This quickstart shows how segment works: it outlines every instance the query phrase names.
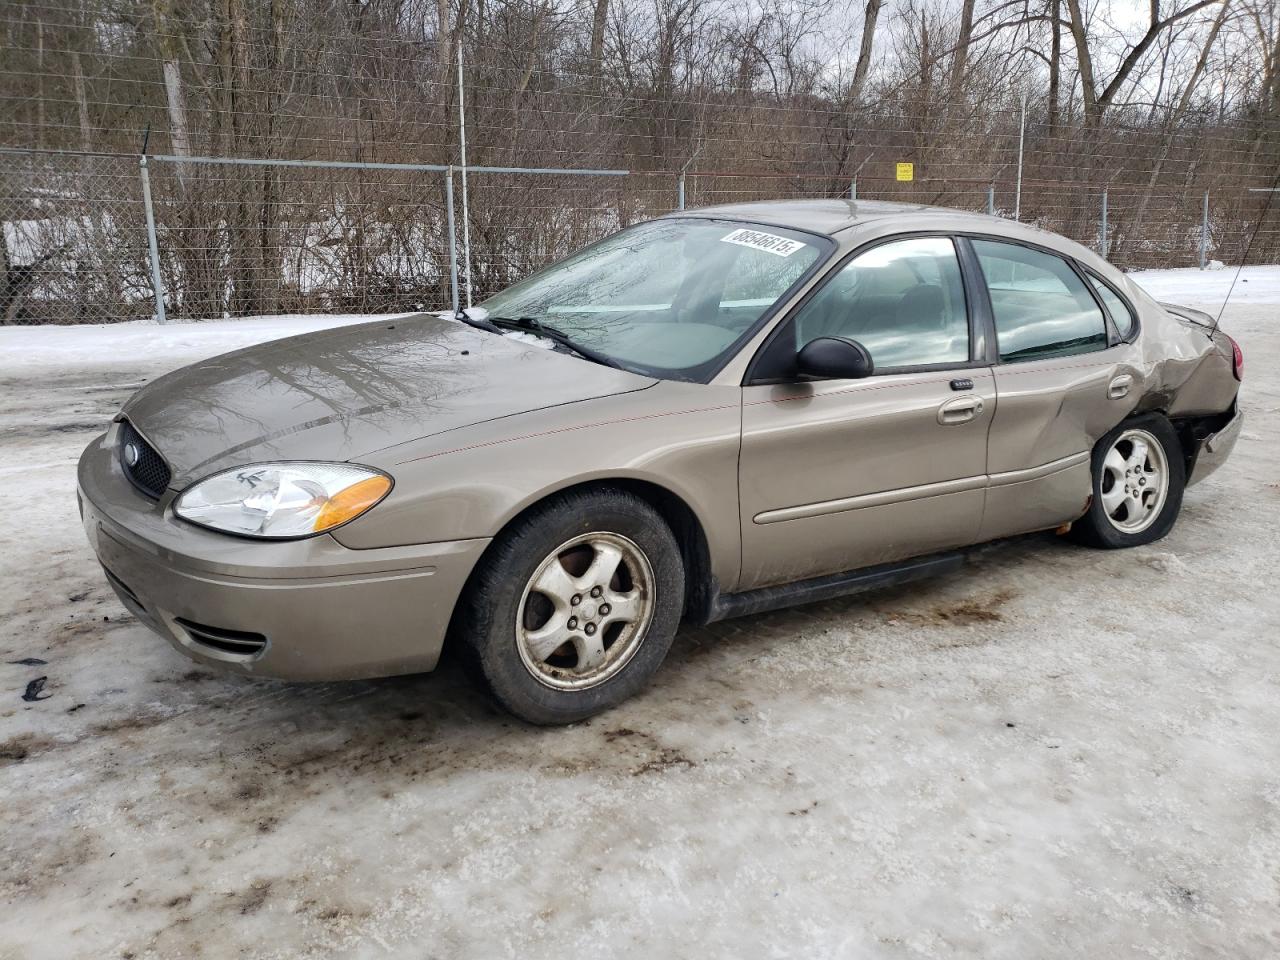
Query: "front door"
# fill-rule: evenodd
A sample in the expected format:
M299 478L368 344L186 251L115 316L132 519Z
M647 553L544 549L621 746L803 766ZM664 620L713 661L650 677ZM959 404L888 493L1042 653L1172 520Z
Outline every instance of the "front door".
M743 556L742 590L893 561L976 541L985 499L987 431L995 411L996 391L980 335L972 335L968 301L954 241L944 237L913 237L880 243L843 264L787 321L764 356L791 356L816 336L842 336L859 341L870 353L877 372L866 379L798 382L766 367L753 370L754 384L744 387L743 428L739 473Z

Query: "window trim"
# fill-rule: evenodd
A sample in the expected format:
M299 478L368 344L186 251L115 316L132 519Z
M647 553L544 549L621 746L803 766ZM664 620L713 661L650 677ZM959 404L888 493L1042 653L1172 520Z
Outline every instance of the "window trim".
M979 359L984 366L993 367L999 362L994 315L986 279L971 241L971 235L960 233L954 236L957 247L961 252L961 268L965 276L966 290L972 291L971 302L976 308L980 325L980 333L970 335L976 338L971 346L971 357Z
M963 237L973 256L973 266L978 272L991 323L991 366L1012 365L1100 353L1122 342L1117 329L1100 295L1089 281L1088 270L1073 257L1048 247L1018 238L1010 238L991 234L967 232L959 235ZM1063 261L1077 276L1101 312L1107 339L1106 345L1098 349L1071 353L1009 361L999 355L998 332L995 327L994 309L991 304L989 286L977 252L971 243L974 239L1022 247Z
M923 230L891 235L873 239L853 249L833 263L826 272L785 315L774 327L749 362L742 381L743 386L766 385L794 382L794 376L762 375L761 369L774 362L778 344L792 327L799 313L853 260L878 247L906 240L939 238L951 241L961 275L969 334L969 358L963 361L874 368L871 378L899 374L972 369L990 365L988 358L992 338L988 336L990 316L988 302L984 316L980 300L975 302L975 293L965 261L960 234L945 230ZM979 276L978 281L985 287L984 281Z
M1130 300L1109 281L1096 271L1082 264L1077 263L1095 297L1102 305L1104 312L1111 320L1111 329L1114 339L1112 345L1127 344L1135 341L1140 329L1140 316ZM1121 302L1129 312L1130 320L1130 329L1128 335L1121 335L1118 323L1103 299L1093 287L1091 280L1095 280L1112 292Z

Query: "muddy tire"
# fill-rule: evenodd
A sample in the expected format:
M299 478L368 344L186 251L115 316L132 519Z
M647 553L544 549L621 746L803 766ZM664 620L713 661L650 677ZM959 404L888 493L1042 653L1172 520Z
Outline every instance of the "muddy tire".
M1078 541L1094 547L1112 549L1143 545L1161 539L1170 532L1180 512L1185 484L1185 465L1181 444L1169 420L1158 414L1146 414L1125 421L1099 440L1092 453L1093 494L1089 510L1072 528L1072 534Z
M618 490L593 490L556 496L541 504L496 538L472 577L454 622L454 638L472 673L503 708L532 724L562 724L581 720L619 704L639 691L659 667L668 652L683 613L684 567L677 542L661 516L641 498Z

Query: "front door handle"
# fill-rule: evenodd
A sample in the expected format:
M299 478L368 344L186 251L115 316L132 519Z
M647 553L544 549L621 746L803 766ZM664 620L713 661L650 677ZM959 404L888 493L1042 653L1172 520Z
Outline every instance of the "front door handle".
M1116 377L1110 381L1108 390L1108 394L1111 399L1121 399L1127 395L1133 383L1133 378L1129 375L1125 374Z
M936 420L943 425L952 425L965 423L973 420L981 414L984 408L984 403L982 397L972 396L966 396L950 400L942 404L939 408Z

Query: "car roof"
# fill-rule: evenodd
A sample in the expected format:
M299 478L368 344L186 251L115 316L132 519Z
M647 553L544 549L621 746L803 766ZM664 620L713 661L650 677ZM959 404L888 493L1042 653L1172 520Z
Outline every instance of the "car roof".
M744 202L669 212L664 218L692 217L729 219L790 228L832 236L890 218L900 224L904 231L972 232L1023 240L1050 248L1088 263L1096 269L1105 268L1110 276L1117 271L1087 248L1067 238L1031 225L988 214L940 206L886 201L839 199L802 199ZM844 243L849 239L847 235L835 238Z
M961 210L929 205L886 201L839 199L805 199L801 200L771 200L728 204L671 212L666 217L685 216L747 220L810 231L829 235L868 222L889 217L914 216L933 213L948 218L962 217L983 225L1009 222L997 217Z

